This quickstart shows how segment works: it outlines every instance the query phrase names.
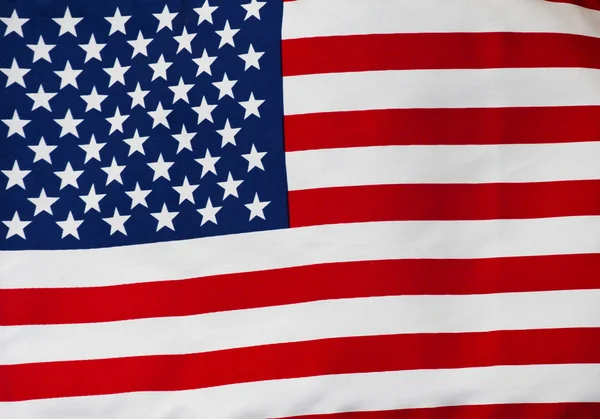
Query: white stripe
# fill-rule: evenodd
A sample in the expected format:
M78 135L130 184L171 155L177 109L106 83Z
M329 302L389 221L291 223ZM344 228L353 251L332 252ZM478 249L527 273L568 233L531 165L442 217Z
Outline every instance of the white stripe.
M0 328L0 364L13 364L80 359L93 359L162 354L180 354L204 352L235 348L340 337L385 335L389 334L477 332L505 330L544 329L580 327L600 327L600 290L576 290L476 295L392 296L388 297L329 300L298 304L221 312L191 316L142 319L113 322L84 324L13 326Z
M417 0L303 0L284 4L283 38L288 39L309 37L363 34L446 32L542 32L575 34L600 37L600 13L567 4L554 3L541 0Z
M519 256L590 253L600 252L600 216L516 220L454 221L417 221L339 224L269 231L127 247L69 251L38 251L0 252L0 288L82 287L169 280L239 272L255 271L333 262L409 258L456 258L460 259Z
M166 243L92 250L0 252L0 288L15 288L99 286L175 279L307 265L332 262L405 258L473 258L584 253L600 252L600 246L595 231L600 231L600 217L568 217L534 220L450 221L392 222L321 226L234 235ZM586 158L578 157L575 161L584 162Z
M288 185L290 191L329 187L392 184L404 184L503 183L538 182L600 179L600 142L582 142L578 143L490 145L430 146L392 146L345 148L312 150L286 153L286 162Z
M0 403L0 417L10 419L47 419L51 418L70 419L194 419L199 418L222 419L248 419L286 417L300 415L334 413L352 411L368 411L466 405L528 403L600 402L600 365L563 364L557 365L504 366L456 369L420 370L322 376L294 379L254 382L186 391L132 393L86 397L60 398L8 403Z
M502 69L448 70L404 70L317 74L284 77L284 111L286 115L358 110L420 108L474 108L594 105L600 104L600 70L576 68L500 68Z

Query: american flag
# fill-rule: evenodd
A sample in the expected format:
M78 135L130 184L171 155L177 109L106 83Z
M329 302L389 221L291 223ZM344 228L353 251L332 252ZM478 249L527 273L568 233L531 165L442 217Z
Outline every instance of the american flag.
M600 3L596 0L143 0L0 0L0 331L0 419L210 419L302 417L340 419L600 418Z

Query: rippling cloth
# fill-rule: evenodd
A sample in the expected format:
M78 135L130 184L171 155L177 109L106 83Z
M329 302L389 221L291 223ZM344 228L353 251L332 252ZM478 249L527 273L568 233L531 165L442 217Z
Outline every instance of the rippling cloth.
M316 419L590 419L600 417L600 6L599 0L524 0L2 0L0 8L0 419L255 419L302 417Z

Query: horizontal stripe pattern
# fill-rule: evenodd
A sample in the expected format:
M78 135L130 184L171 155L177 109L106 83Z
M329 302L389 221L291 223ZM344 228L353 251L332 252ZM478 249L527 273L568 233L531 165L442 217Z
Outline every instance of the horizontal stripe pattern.
M600 230L600 217L594 216L584 217L572 217L520 220L380 222L328 225L261 232L237 236L225 236L178 242L119 248L57 252L11 252L4 254L0 276L2 288L52 288L113 285L177 279L337 262L367 261L404 258L471 259L516 256L536 256L564 254L600 253L600 244L596 232ZM39 263L22 263L27 260L35 260Z
M562 2L483 1L421 2L375 0L370 2L348 0L306 1L285 4L283 55L285 126L291 224L294 228L365 222L424 220L523 220L523 226L561 217L596 215L600 209L597 179L594 160L584 156L586 146L596 150L600 140L598 62L589 51L597 49L599 12L579 7L590 6L586 0ZM560 403L544 404L528 399L525 407L505 397L489 406L473 406L472 389L463 394L460 388L442 398L426 382L422 386L428 395L414 406L389 405L366 409L354 398L329 412L319 406L317 418L468 418L558 418L564 415L598 411L597 405L579 404L581 393L576 391ZM497 264L528 263L539 258L511 256L477 261L495 264L496 274L476 276L481 286L469 290L481 297L485 287L515 281L525 285L549 277L535 268L522 266L518 273L505 271ZM435 344L439 358L455 351L476 359L482 351L501 363L507 348ZM579 260L564 264L556 272L569 268L599 270L580 258L598 258L597 249L587 254L565 256L561 250L542 258L575 257ZM532 354L531 364L545 364L560 346L550 344L538 349L522 348L522 352ZM436 274L426 269L411 280L434 284L453 274L451 267ZM570 281L579 274L572 272L550 286L571 284L582 293L594 292L598 281L575 285ZM426 354L430 346L415 343L398 350L398 359L414 350ZM576 351L587 352L580 340L566 338L565 344ZM425 259L419 265L467 262L465 260ZM575 177L564 170L571 164L591 173ZM480 245L502 241L503 232L491 238L480 237ZM420 285L421 294L440 292L437 286ZM523 334L552 333L559 329L541 330L534 326ZM537 383L521 393L527 397L541 388ZM539 243L546 239L530 231L527 239ZM496 386L484 387L487 394L496 395ZM404 277L400 265L390 276ZM437 236L433 241L441 247L448 245ZM590 310L588 316L600 318L598 310ZM590 325L586 332L595 333L598 326ZM467 274L456 282L470 283ZM399 401L406 395L402 386L402 392L394 398ZM494 287L494 292L508 292L504 287ZM512 316L511 310L499 309L506 316ZM550 288L544 288L539 295L548 295ZM548 394L562 387L557 382ZM589 341L594 350L600 348L596 342ZM376 409L393 409L378 415ZM530 304L543 310L539 301ZM446 299L454 292L446 289Z
M83 411L88 419L127 419L141 417L148 419L163 419L167 416L209 417L219 419L251 416L265 418L356 411L365 411L466 404L591 402L598 402L600 398L598 383L600 379L600 364L558 364L553 365L503 366L455 369L419 370L354 374L342 374L282 380L273 380L214 387L197 390L169 392L145 392L61 399L46 399L23 402L0 403L0 417L27 419L37 419L44 416L65 419L80 419Z
M101 322L157 317L182 316L224 311L292 304L322 300L399 295L455 295L564 290L591 289L597 288L597 279L600 274L600 253L585 254L475 259L405 259L325 264L180 280L100 287L0 289L0 325L55 324Z
M405 370L449 368L465 368L503 365L600 363L600 353L595 348L600 346L600 329L555 329L549 330L489 332L483 333L421 334L387 335L320 340L280 344L204 353L169 356L158 356L0 366L0 374L11 383L10 387L0 387L0 401L15 401L59 397L69 397L141 391L176 391L256 381L286 379L337 374L349 374ZM450 348L470 348L467 352ZM57 382L50 377L65 377ZM38 385L33 387L29 384L38 380ZM449 348L441 352L436 348ZM84 377L95 377L91 381Z
M117 322L44 326L14 326L0 330L0 345L5 349L0 355L0 365L83 359L97 359L159 354L179 354L205 352L234 348L340 337L420 333L448 333L559 328L600 328L600 318L597 308L600 290L573 290L476 295L418 295L328 300L300 304L215 313L193 316L145 319ZM119 342L119 345L98 345L97 342ZM185 331L197 331L191 335Z
M0 348L0 417L30 419L53 417L68 419L291 417L370 418L536 418L595 413L600 402L600 325L598 275L600 252L600 174L595 156L599 154L600 60L589 52L600 44L600 14L582 1L460 0L445 3L433 0L303 0L285 3L283 54L286 155L290 191L289 200L291 229L122 248L80 251L3 253L0 271Z

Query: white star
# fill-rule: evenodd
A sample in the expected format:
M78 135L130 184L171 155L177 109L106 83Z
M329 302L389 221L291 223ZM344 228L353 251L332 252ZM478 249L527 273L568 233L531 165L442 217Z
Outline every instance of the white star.
M182 33L182 35L172 37L178 42L179 46L178 44L177 54L183 50L185 49L191 53L192 53L192 48L191 43L197 34L195 33L189 34L184 26Z
M114 66L109 68L104 68L104 71L109 74L110 78L109 85L107 86L111 87L114 83L118 82L125 86L125 80L124 76L126 72L130 69L130 66L121 66L118 57L115 60Z
M70 62L67 60L64 70L60 71L54 71L61 79L61 83L60 88L61 90L68 85L78 88L77 77L81 74L82 70L74 70L71 66Z
M170 181L169 169L173 166L174 162L165 162L163 158L162 154L160 154L158 159L156 162L146 163L151 167L154 172L153 182L162 177Z
M149 92L150 91L145 91L141 89L140 83L138 81L136 88L133 92L128 92L128 94L132 99L132 103L131 107L132 109L136 106L141 106L139 107L145 108L145 97Z
M131 208L132 209L138 205L145 206L143 207L148 207L146 200L147 195L151 193L151 190L142 190L139 185L139 183L136 183L136 188L132 191L126 191L126 194L132 199L132 203Z
M38 108L44 108L52 112L49 102L57 93L46 93L43 88L43 84L40 84L39 88L37 93L26 93L26 95L34 101L32 107L32 111Z
M43 137L42 137L38 145L33 145L27 146L36 154L33 161L34 163L38 161L43 160L51 164L52 164L50 153L58 147L56 146L47 145Z
M244 154L241 156L248 161L248 173L255 167L261 170L265 170L262 162L262 158L268 153L266 152L257 152L255 145L253 143L251 150L249 154Z
M111 24L111 28L109 34L109 36L116 32L120 32L126 34L125 24L132 16L122 16L118 7L117 6L115 13L113 17L105 17L106 20Z
M137 39L133 40L129 40L127 41L133 48L132 54L132 58L139 54L143 55L147 57L148 56L147 47L151 43L153 39L149 38L143 38L142 31L139 31Z
M77 128L77 126L83 122L83 119L74 119L72 115L70 110L67 110L65 118L61 119L55 119L55 122L61 126L61 133L59 137L61 138L68 134L71 134L78 138L79 138Z
M117 232L121 232L122 234L127 235L127 233L124 224L130 217L130 215L120 215L116 207L114 213L112 217L103 218L103 220L109 224L111 228L110 231L110 236Z
M242 4L241 6L246 10L246 15L244 20L246 20L250 18L251 17L256 17L259 21L260 19L260 9L267 3L265 2L260 2L256 0L251 0L251 2L246 4Z
M8 79L7 80L6 87L7 87L15 83L20 85L23 87L27 87L24 80L24 76L29 73L30 69L20 68L15 58L13 58L12 64L10 68L1 68L0 71L6 75Z
M92 184L87 195L78 196L83 200L85 204L84 214L93 209L98 212L101 211L99 203L107 194L97 194L95 190L95 186Z
M159 102L155 111L148 111L148 113L153 119L153 124L152 128L154 128L158 125L162 125L170 129L167 117L173 111L169 109L163 109L161 102Z
M223 129L215 131L222 136L222 143L221 148L228 144L236 145L235 136L242 128L232 128L230 124L228 119L226 119L225 125Z
M51 207L59 198L57 197L48 197L43 187L38 198L29 198L27 199L35 205L34 217L41 213L45 212L51 215L53 215Z
M221 157L212 157L208 149L207 150L204 158L195 159L196 162L202 165L201 179L206 173L211 172L216 175L217 174L216 170L215 165Z
M225 72L222 81L215 82L211 83L219 90L219 100L225 96L228 96L234 99L234 95L232 90L233 86L237 83L237 80L229 80L227 75Z
M254 115L260 118L259 106L266 102L263 100L259 100L255 99L253 93L251 93L248 101L238 102L245 110L245 114L244 119L247 119L250 115Z
M185 176L182 186L173 186L173 188L179 195L179 204L181 204L186 200L191 202L195 204L193 193L198 187L200 185L191 185Z
M79 188L78 183L78 179L84 171L82 170L73 170L73 169L70 163L67 163L64 171L57 171L53 173L61 179L60 191L64 188L69 185L74 187L77 189Z
M239 197L238 194L237 189L241 184L244 180L237 180L239 181L234 180L230 172L229 172L227 180L223 182L217 182L218 185L224 189L223 201L229 196Z
M203 54L200 58L194 58L193 61L198 67L196 77L205 72L210 75L212 75L211 71L211 67L212 63L216 60L217 56L209 56L206 49L204 49Z
M204 4L200 7L198 8L194 8L194 10L199 16L198 24L199 26L202 22L206 21L212 24L213 23L212 14L218 7L219 6L210 6L208 0L205 0Z
M161 213L150 213L158 222L156 231L158 231L165 227L170 229L174 231L175 229L173 224L173 220L178 214L178 212L169 212L165 203L162 208Z
M166 62L163 55L161 55L156 63L150 63L149 65L152 69L154 71L151 82L158 78L163 78L166 82L167 78L167 70L172 64L172 62Z
M100 111L102 111L101 105L104 100L109 96L105 95L98 94L96 87L93 87L91 93L88 95L81 95L81 97L87 104L85 112L87 112L93 109Z
M74 237L79 240L78 229L83 222L83 220L75 220L71 212L69 212L67 219L64 221L56 221L56 222L62 230L62 234L61 238L65 238L65 237L70 235Z
M22 120L15 109L12 119L4 119L1 121L9 127L7 137L9 137L14 134L20 135L25 138L24 128L31 120Z
M217 30L216 32L221 38L220 42L219 47L220 48L227 44L235 47L234 42L234 37L240 29L232 29L229 24L227 19L223 30Z
M117 107L115 111L115 113L113 117L107 117L106 119L111 125L109 135L116 131L123 133L123 124L129 117L129 115L121 115L119 108Z
M102 49L107 45L105 44L99 44L96 42L94 34L92 34L88 44L80 44L79 46L86 52L86 56L84 62L85 63L92 59L97 59L98 61L102 61L101 53Z
M145 151L143 147L144 142L150 137L147 136L143 137L139 136L138 129L136 129L133 137L128 139L122 140L130 147L128 156L130 156L136 152L138 152L145 156Z
M63 34L70 33L75 36L77 36L76 29L76 25L84 18L76 18L72 17L69 9L67 6L65 14L63 18L52 18L56 23L60 25L60 29L59 36L62 36Z
M18 15L16 10L13 10L12 16L8 18L2 17L0 19L7 27L4 36L14 32L22 37L24 37L22 26L30 19L24 18L20 18Z
M203 97L200 106L194 107L193 106L193 110L198 114L198 125L205 120L212 122L214 122L212 116L212 112L218 105L209 105L207 102L205 97Z
M7 190L14 186L19 186L23 189L25 189L24 179L32 170L21 170L19 166L17 161L15 161L12 169L8 170L2 170L3 174L8 177L7 185L6 186L6 190Z
M221 210L222 206L213 207L211 200L208 197L206 207L197 210L202 216L201 226L210 221L215 224L217 224L216 214Z
M173 137L178 141L178 145L177 154L184 149L189 149L187 150L193 151L191 141L197 133L194 132L188 133L186 129L185 125L183 125L180 134L172 134Z
M264 212L263 211L266 206L271 202L269 201L264 201L262 203L259 199L258 194L255 195L253 202L249 204L244 204L250 211L250 216L249 221L256 217L263 218L261 219L265 220Z
M248 50L248 53L244 54L239 54L239 56L245 63L245 71L252 67L257 68L255 69L260 69L259 59L264 55L264 52L256 52L251 43Z
M6 237L6 239L16 235L26 239L24 230L32 221L22 221L19 216L17 211L15 212L11 221L3 221L3 224L8 227L8 231Z
M26 44L34 53L32 62L35 62L41 59L45 60L51 64L51 58L49 52L57 45L51 45L45 44L42 34L40 36L37 44Z
M122 185L123 183L121 175L126 166L125 165L121 166L118 165L114 156L111 165L107 167L102 167L102 169L107 175L106 186L110 184L111 182L116 181Z
M189 104L188 93L194 86L194 84L185 84L181 76L178 85L169 86L169 88L174 94L173 104L180 100L182 100Z
M172 30L172 20L176 17L177 13L170 13L169 9L166 4L162 12L153 14L159 21L157 31L158 32L164 28L169 28L167 29Z
M85 159L84 164L93 159L101 162L100 151L107 143L97 143L94 135L92 135L89 144L81 144L78 146L85 151L86 155Z

